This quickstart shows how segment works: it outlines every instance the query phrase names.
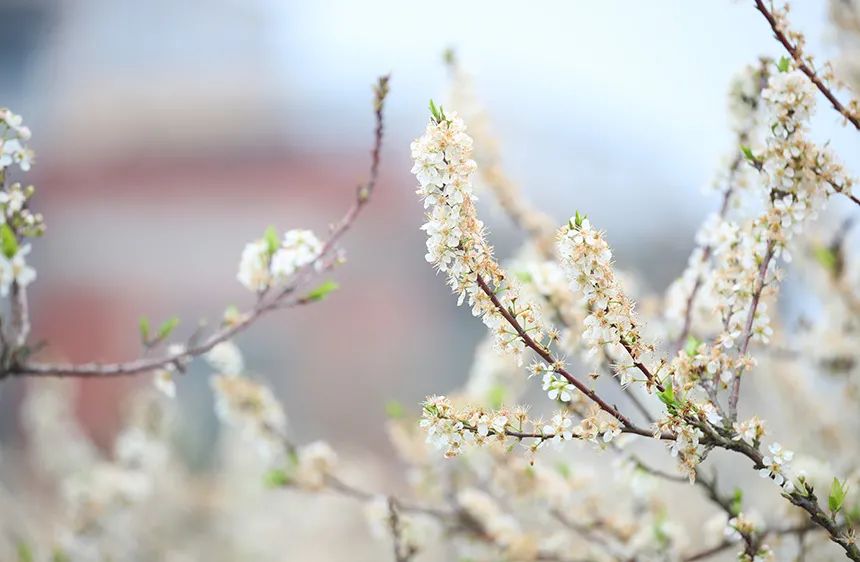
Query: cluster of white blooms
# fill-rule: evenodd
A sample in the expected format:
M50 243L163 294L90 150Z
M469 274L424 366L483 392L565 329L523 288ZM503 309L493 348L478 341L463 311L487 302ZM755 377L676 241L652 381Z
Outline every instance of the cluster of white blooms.
M42 214L33 212L26 206L35 193L35 189L32 185L24 186L18 182L13 182L0 191L0 225L8 224L11 229L23 237L34 237L42 235L45 230L44 220Z
M600 408L593 404L588 415L584 417L573 429L573 434L580 438L602 447L609 443L623 431L620 422Z
M750 186L750 167L745 164L740 146L755 145L756 133L761 117L761 93L768 76L768 65L763 61L757 65L747 65L732 79L728 94L728 107L730 119L737 143L726 157L713 182L714 188L722 194L723 201L720 213L714 213L704 221L696 235L696 246L690 256L685 270L670 286L666 294L665 317L669 324L668 328L673 335L692 328L698 335L717 333L723 328L718 315L713 314L718 302L710 273L714 256L724 253L737 237L738 226L726 218Z
M583 344L588 348L588 355L600 354L601 349L606 349L614 357L625 357L625 349L634 360L638 361L646 350L641 339L633 310L633 304L625 294L615 276L612 265L612 253L601 233L592 226L589 220L577 214L558 233L557 248L563 268L573 288L583 292L589 313L584 322ZM630 382L629 370L622 369L623 383Z
M459 304L467 299L475 315L480 316L494 335L497 350L520 357L525 348L522 338L504 317L488 295L479 287L482 280L499 301L502 308L513 316L533 340L541 342L545 331L538 311L535 306L522 297L518 286L511 279L506 279L503 271L493 259L492 250L485 238L483 224L477 217L471 177L477 165L471 158L473 140L467 135L464 122L453 113L434 115L422 136L411 144L411 152L415 163L412 169L420 185L417 193L423 198L425 208L429 208L427 223L421 227L428 234L426 259L448 275L448 284L459 297Z
M689 338L685 349L679 351L670 364L669 369L673 376L673 382L686 392L700 384L713 388L729 383L738 360L725 352L724 348L720 345L712 345Z
M789 261L787 245L801 230L804 224L817 216L832 191L850 191L851 182L828 148L820 149L807 139L807 122L815 107L814 88L799 70L773 73L762 95L765 102L767 123L771 132L761 153L752 156L765 177L764 211L752 221L725 228L734 232L734 239L727 237L719 252L715 251L717 264L713 277L714 292L719 298L720 311L725 327L722 343L729 347L737 343L737 337L744 331L748 313L756 291L761 291L761 283L770 281L773 267L771 257L782 256ZM755 312L752 338L767 343L772 332L766 306L762 302Z
M293 470L288 473L294 483L301 488L312 490L318 490L325 487L326 479L332 472L337 463L337 453L325 442L319 440L297 448L295 456Z
M735 435L733 440L743 441L752 446L757 446L757 444L765 434L764 422L754 415L752 418L738 422L734 422L733 427Z
M502 445L506 449L513 443L519 443L533 459L536 452L548 442L558 447L564 442L574 439L588 441L602 449L622 432L621 423L593 404L576 424L567 411L560 411L547 420L529 418L525 408L492 410L471 406L461 409L456 408L447 397L434 396L425 400L420 425L427 433L427 442L444 451L447 458L458 456L468 446Z
M758 110L760 101L761 85L763 78L763 65L747 65L733 77L730 83L728 95L728 106L731 126L734 132L739 135L746 135L755 128L758 120Z
M238 347L232 341L228 340L219 343L214 346L206 353L205 357L207 361L217 373L230 376L237 376L242 373L244 365L242 354Z
M689 313L691 325L696 327L697 333L718 333L724 328L719 316L713 313L720 305L716 290L714 278L711 274L711 259L717 259L728 254L740 241L739 226L716 213L711 215L704 221L696 235L696 247L690 255L687 266L681 275L670 286L666 293L665 314L671 332L679 333L687 320ZM694 302L690 302L690 298L697 289Z
M673 426L675 438L667 445L672 456L677 458L679 462L679 467L687 476L691 482L694 482L696 477L696 468L703 457L704 449L700 442L704 435L700 429L685 423L680 423Z
M153 499L164 502L165 498L158 495L166 490L158 486L175 473L175 467L169 467L170 452L165 438L167 417L148 388L127 403L128 423L115 440L113 457L106 456L90 439L81 426L75 412L74 387L65 381L43 381L29 386L23 409L25 414L23 427L31 446L38 453L35 476L48 477L58 492L58 504L40 514L39 521L50 528L50 537L44 546L52 545L54 560L100 560L119 557L121 549L114 541L134 534L127 518L137 509ZM46 548L33 559L51 559Z
M14 164L18 165L22 171L29 171L33 157L33 152L24 143L30 139L31 134L29 128L23 125L22 117L13 113L8 108L0 108L0 170L7 168Z
M767 101L767 109L771 124L777 128L773 131L776 136L784 137L793 132L804 122L810 118L815 108L815 94L814 87L801 71L796 69L791 71L774 73L769 79L768 86L762 93L763 98Z
M245 377L225 375L217 375L210 379L215 396L215 411L221 420L240 429L243 435L259 446L261 454L267 458L279 458L284 450L283 440L286 432L287 420L281 405L268 387Z
M771 478L775 483L789 492L794 491L793 476L790 464L794 456L793 452L785 449L778 443L774 442L768 448L770 454L763 457L762 462L764 466L759 470L759 474L764 478Z
M8 295L13 283L21 287L25 287L34 281L36 277L36 271L26 263L25 256L30 252L30 245L28 244L16 248L14 252L10 255L6 255L0 254L0 296L4 297Z
M445 456L449 458L458 455L466 444L482 445L492 440L504 442L507 437L506 429L517 427L522 428L527 418L524 411L509 414L501 411L494 412L475 407L459 412L445 396L433 396L424 401L420 425L427 433L427 441L439 449L445 449Z
M542 378L542 387L547 393L550 400L568 403L572 402L576 403L580 401L582 396L573 384L556 371L561 366L557 364L550 365L540 361L536 361L529 366L530 377L539 376Z
M41 215L30 211L27 207L27 203L36 190L31 186L24 187L16 182L7 185L7 169L14 165L18 165L22 171L29 171L34 153L24 144L30 137L30 130L22 124L22 118L5 108L0 108L0 230L2 245L0 256L0 296L7 296L13 284L23 288L36 279L36 271L26 263L25 256L30 252L30 244L20 244L22 238L40 236L44 231L44 222Z
M248 243L242 252L237 277L240 283L250 290L256 292L263 292L273 285L286 280L301 268L313 263L319 258L324 245L310 230L288 230L281 241L270 229L265 237Z

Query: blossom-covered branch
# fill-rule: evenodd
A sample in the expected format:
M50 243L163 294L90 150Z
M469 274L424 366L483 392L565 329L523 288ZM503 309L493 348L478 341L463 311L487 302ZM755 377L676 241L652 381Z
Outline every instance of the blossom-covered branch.
M832 106L845 120L853 125L855 129L860 130L860 108L857 101L852 99L847 106L838 99L828 84L832 77L828 74L824 76L819 75L814 68L811 57L805 54L804 49L805 38L802 34L789 28L787 19L788 9L788 3L781 9L775 9L771 0L769 8L764 0L754 0L756 8L767 21L775 37L782 45L794 61L798 68L828 100Z

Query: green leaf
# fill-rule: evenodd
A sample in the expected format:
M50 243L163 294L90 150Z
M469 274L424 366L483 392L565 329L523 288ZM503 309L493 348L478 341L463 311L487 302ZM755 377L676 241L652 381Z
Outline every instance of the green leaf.
M488 393L488 400L489 404L492 409L499 409L502 405L506 396L506 389L502 384L497 384L491 387Z
M847 489L844 484L834 477L832 482L831 489L828 499L828 506L831 512L835 514L840 511L844 503Z
M527 271L523 270L519 270L514 272L519 281L526 283L530 283L533 279L531 274Z
M174 329L179 325L180 321L178 317L175 316L170 318L161 324L158 330L158 339L163 340L170 336Z
M270 256L276 252L280 246L280 240L277 231L274 226L269 226L266 230L264 234L264 239L267 245L267 250Z
M431 98L429 102L429 107L431 114L433 118L436 123L440 123L444 120L444 116L439 107L437 107L434 101Z
M687 339L684 349L686 353L690 358L696 355L698 349L702 342L694 336L690 335Z
M658 398L665 404L669 413L674 414L681 405L681 401L675 396L674 389L671 383L665 387L663 391L657 393Z
M730 501L730 510L733 516L737 516L742 510L743 491L739 488L735 488L732 497Z
M34 562L34 558L31 547L23 542L18 542L16 549L19 562Z
M753 163L758 162L750 147L745 145L740 145L740 149L746 160Z
M13 230L8 224L4 223L0 228L0 247L2 247L2 251L5 256L10 259L14 257L18 250L18 242Z
M826 269L831 273L835 272L838 264L838 256L832 249L822 246L818 246L813 249L813 254L816 260Z
M310 301L319 301L324 299L329 294L339 288L339 285L333 281L328 280L307 294L305 298Z
M583 221L587 218L584 214L583 216L578 210L576 211L575 212L575 219L574 224L577 229L581 228Z
M291 480L290 477L284 469L272 469L266 473L264 480L266 487L273 488L283 487L289 485Z
M568 464L564 463L560 463L556 465L556 467L558 472L565 478L569 478L572 473L570 468Z
M667 406L676 406L676 401L673 388L671 385L667 385L663 391L657 394L658 398Z
M234 305L230 305L226 307L223 316L223 323L231 324L239 318L241 313L239 309Z
M777 64L777 69L781 72L788 72L791 60L785 56L780 58Z
M146 345L150 342L150 323L148 317L142 316L139 320L139 331L142 343Z
M403 418L405 414L405 410L403 406L399 401L395 400L389 400L385 405L385 410L386 416L390 419L399 419Z
M860 521L860 504L858 504L853 507L849 509L845 510L845 516L851 526L854 526L854 522Z

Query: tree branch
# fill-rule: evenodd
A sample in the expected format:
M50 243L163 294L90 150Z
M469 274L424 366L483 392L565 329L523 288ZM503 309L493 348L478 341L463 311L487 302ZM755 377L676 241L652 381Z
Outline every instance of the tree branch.
M762 14L767 21L775 37L783 46L798 67L827 99L835 110L842 115L845 120L853 125L855 129L860 130L860 118L838 100L836 96L804 58L801 50L797 44L792 42L774 14L766 6L764 0L754 0L756 9Z
M357 188L354 201L340 221L335 224L316 261L303 267L295 274L293 282L270 297L260 299L254 307L240 316L240 321L222 327L200 343L189 346L179 353L118 363L88 363L84 364L25 362L14 364L6 373L0 373L0 379L9 376L105 377L112 376L127 376L176 365L204 354L218 344L227 340L248 328L266 313L277 309L306 304L311 301L304 297L291 301L287 299L316 275L315 267L333 253L339 240L352 225L362 209L369 201L378 179L381 151L384 134L383 112L385 99L389 91L389 75L379 77L374 87L374 109L375 119L374 140L368 182Z

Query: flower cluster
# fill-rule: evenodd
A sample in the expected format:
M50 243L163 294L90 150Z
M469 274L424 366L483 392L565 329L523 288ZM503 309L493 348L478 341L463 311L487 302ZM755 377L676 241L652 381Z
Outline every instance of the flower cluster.
M720 301L714 291L712 272L714 255L723 255L737 237L738 226L726 219L734 208L739 207L744 198L751 195L751 168L744 163L744 155L740 147L756 144L758 126L762 115L762 91L769 75L769 62L763 59L757 66L748 65L732 79L728 95L728 108L736 143L720 168L713 182L715 189L721 193L723 200L720 211L709 216L701 225L696 235L696 246L690 256L685 271L670 286L666 294L665 315L671 333L682 337L692 330L699 335L717 333L723 328L719 316L712 314Z
M754 415L751 419L733 423L733 428L735 435L733 440L743 441L752 446L757 446L765 434L764 422Z
M729 85L728 106L731 126L734 132L739 135L746 135L757 125L760 100L761 86L765 71L762 65L747 65L735 75Z
M319 490L326 486L326 478L331 474L337 463L337 454L325 441L316 441L297 448L291 469L287 473L291 481L301 488L311 490Z
M519 409L513 412L503 411L491 411L475 407L460 411L445 396L433 396L424 401L420 425L427 433L427 441L440 449L445 449L445 456L449 458L457 456L466 444L482 445L492 442L506 442L510 432L525 432L533 423L528 420L525 410Z
M763 457L762 462L764 466L758 471L762 478L770 478L779 486L790 492L794 491L793 477L790 464L794 456L793 452L785 449L778 443L774 442L768 448L770 454Z
M713 278L714 293L718 296L720 312L725 325L723 343L730 348L746 329L748 311L757 295L773 276L771 258L781 255L789 261L788 244L801 230L804 224L817 216L831 191L850 191L851 182L828 148L820 149L807 139L807 123L815 107L814 88L798 69L772 74L762 94L771 133L761 154L749 156L762 172L764 180L764 210L750 222L723 227L727 234L725 241L715 253L718 262ZM762 302L755 310L751 335L756 340L767 342L772 332L766 306Z
M606 348L611 356L620 359L628 354L637 362L646 350L642 342L633 309L633 304L625 294L615 276L612 265L612 252L600 232L591 226L590 221L577 213L558 233L557 248L562 265L573 288L582 292L586 300L589 313L584 322L583 341L590 355L599 354L602 348ZM622 369L625 384L630 382L628 371Z
M44 232L45 228L42 216L29 210L27 204L35 192L33 186L23 187L18 181L7 185L7 176L9 168L16 164L22 171L29 171L34 153L25 144L30 137L30 131L22 122L22 118L5 108L0 108L0 247L0 296L7 296L12 286L25 287L36 279L36 271L26 263L25 256L30 252L30 245L21 243L24 238L41 236Z
M430 209L427 215L427 223L421 227L428 235L426 259L439 270L448 274L448 284L459 297L459 304L467 299L475 315L480 316L493 333L497 350L520 357L525 348L522 338L504 317L487 293L491 291L504 310L510 314L533 340L541 342L545 331L537 308L521 296L518 286L511 279L506 279L503 271L493 259L492 250L485 238L483 224L477 217L471 176L477 166L471 158L472 140L467 134L463 121L453 113L446 115L438 110L426 128L424 135L412 143L411 152L415 163L412 170L420 185L417 193L423 198L425 207ZM488 291L480 288L483 281Z
M23 125L22 117L13 113L8 108L0 108L0 171L15 164L23 171L29 171L32 163L33 153L24 143L30 139L31 135L29 128Z
M259 445L261 453L266 457L279 457L283 450L283 439L286 431L287 421L281 405L268 387L245 377L224 375L217 375L212 378L211 382L215 397L215 411L223 422L238 427L245 437Z
M563 442L575 439L588 441L602 448L622 432L619 421L594 406L576 424L568 411L561 411L555 414L547 421L529 418L524 408L492 410L472 406L461 409L456 408L447 397L433 396L425 400L420 425L427 433L427 442L444 451L447 458L458 456L467 446L501 445L505 447L517 442L532 456L547 442L559 447Z
M240 283L250 290L259 293L263 292L273 285L284 281L294 274L301 268L317 261L323 249L323 244L310 230L288 230L281 241L271 228L263 238L248 243L242 252L237 277Z

